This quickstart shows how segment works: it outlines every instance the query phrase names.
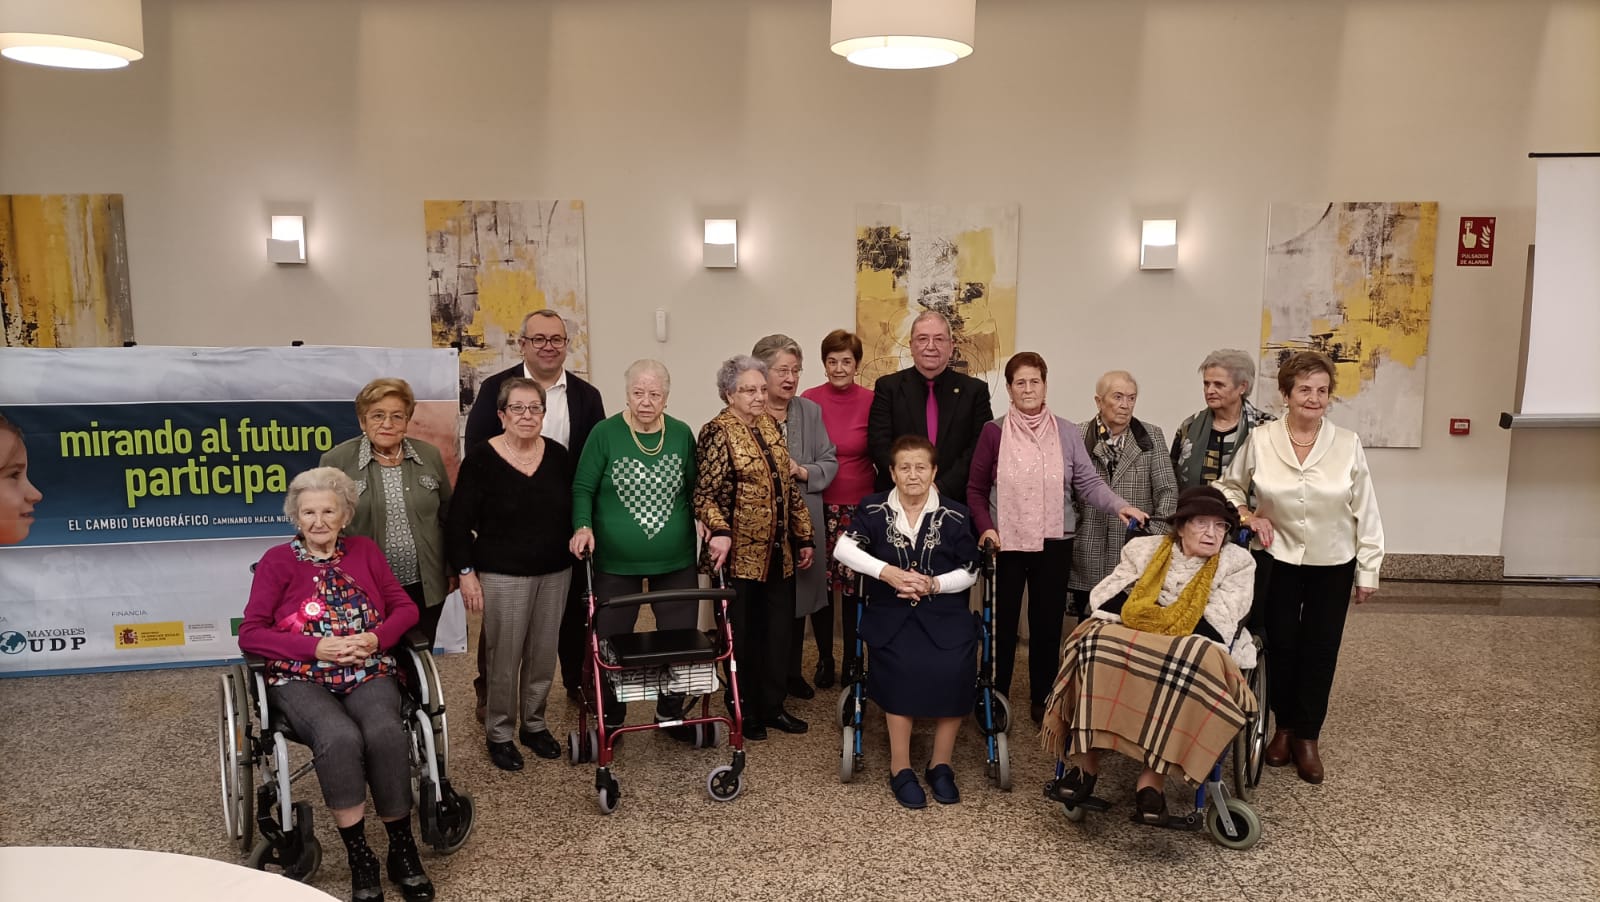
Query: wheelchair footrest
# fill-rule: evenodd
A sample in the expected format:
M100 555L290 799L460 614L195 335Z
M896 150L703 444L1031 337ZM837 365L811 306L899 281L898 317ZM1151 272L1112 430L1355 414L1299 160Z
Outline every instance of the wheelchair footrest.
M1204 825L1204 819L1203 812L1197 810L1184 815L1169 815L1163 823L1148 823L1141 818L1140 814L1137 810L1132 813L1130 820L1134 823L1142 826L1183 831L1196 831L1202 829Z

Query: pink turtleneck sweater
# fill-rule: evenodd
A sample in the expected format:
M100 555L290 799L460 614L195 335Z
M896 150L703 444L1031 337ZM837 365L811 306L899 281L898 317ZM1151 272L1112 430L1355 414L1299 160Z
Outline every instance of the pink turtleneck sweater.
M874 492L875 468L868 450L867 425L874 392L854 383L841 391L826 382L802 393L802 397L812 400L821 407L824 426L836 449L838 473L823 492L824 504L857 505L863 497Z

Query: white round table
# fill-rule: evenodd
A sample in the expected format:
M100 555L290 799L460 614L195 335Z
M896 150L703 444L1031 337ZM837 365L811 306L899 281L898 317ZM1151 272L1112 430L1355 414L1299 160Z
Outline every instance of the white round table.
M104 902L110 900L160 900L164 902L214 902L222 898L232 902L328 902L336 897L281 876L211 859L162 852L84 847L0 847L0 902L80 902Z

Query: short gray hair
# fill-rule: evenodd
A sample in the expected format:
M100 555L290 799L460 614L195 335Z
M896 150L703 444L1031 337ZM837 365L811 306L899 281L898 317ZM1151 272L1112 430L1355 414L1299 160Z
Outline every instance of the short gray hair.
M625 392L631 392L635 382L639 377L648 373L656 376L661 382L665 393L670 394L671 386L671 377L666 365L659 360L646 358L637 360L630 365L625 372Z
M755 357L761 360L769 367L773 365L780 354L786 352L792 354L799 360L803 361L803 354L798 344L791 338L783 334L773 334L761 338L755 345L751 353Z
M735 391L740 377L743 373L754 370L760 372L765 379L768 371L767 365L758 358L747 355L737 355L724 361L717 370L716 381L720 399L726 403Z
M570 337L573 331L572 326L560 313L548 308L544 308L530 312L524 316L520 330L522 337L527 335L527 325L530 320L536 317L553 318L558 320L562 323L564 335Z
M1131 373L1125 370L1111 370L1103 374L1096 383L1095 396L1104 396L1111 382L1117 379L1124 379L1133 385L1135 392L1139 391L1137 381Z
M350 476L338 468L323 466L304 471L294 477L288 488L285 499L284 510L291 523L296 521L300 498L305 492L331 491L340 500L347 523L353 517L358 500L356 486Z
M1252 357L1243 350L1228 348L1215 350L1207 355L1197 370L1201 373L1210 368L1222 368L1227 372L1235 385L1253 386L1255 375L1255 365Z
M924 310L913 319L908 335L916 330L917 325L926 320L936 320L943 326L947 336L953 340L953 330L949 318L944 314L935 310Z

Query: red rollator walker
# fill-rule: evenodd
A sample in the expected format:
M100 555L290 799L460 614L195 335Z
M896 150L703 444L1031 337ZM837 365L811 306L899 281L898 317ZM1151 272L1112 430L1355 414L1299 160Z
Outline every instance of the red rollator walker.
M706 792L716 801L731 801L741 793L745 759L741 704L737 683L731 676L737 672L728 606L737 594L727 587L664 590L618 596L599 603L593 589L592 557L585 555L588 653L584 663L578 729L568 735L569 764L597 762L595 781L597 807L602 814L611 814L620 802L620 786L610 770L616 742L626 733L669 730L696 748L715 748L725 730L732 750L731 764L715 766L706 778ZM596 610L656 603L711 600L715 619L713 630L677 629L627 633L600 639L595 631ZM650 700L674 696L682 698L682 716L646 724L606 726L605 705ZM712 716L710 703L718 688L718 665L725 663L728 680L729 716ZM687 716L697 700L701 709L698 717Z

